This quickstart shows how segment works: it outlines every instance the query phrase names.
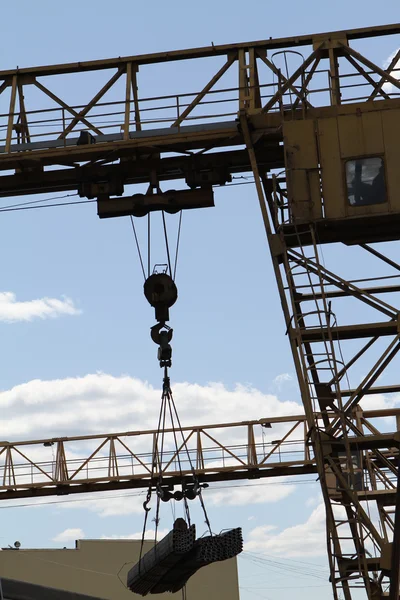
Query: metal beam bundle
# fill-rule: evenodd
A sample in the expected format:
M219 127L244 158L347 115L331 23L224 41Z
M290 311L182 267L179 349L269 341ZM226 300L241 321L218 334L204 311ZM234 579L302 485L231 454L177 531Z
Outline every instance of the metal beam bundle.
M160 582L170 569L174 567L193 547L196 534L194 525L187 527L186 522L182 519L177 519L172 530L159 542L145 554L133 568L129 572L127 578L127 585L130 590L140 595L144 596L151 592L156 583Z
M201 568L216 562L227 560L236 557L243 549L243 540L241 527L229 530L217 535L206 536L194 541L189 533L190 529L194 531L194 526L180 532L186 534L178 540L174 539L175 526L183 519L178 519L175 523L174 529L148 552L128 573L127 585L130 590L143 596L149 594L159 594L167 592L175 593L183 588L189 579Z
M153 589L151 593L161 593L170 592L174 593L182 589L189 579L201 568L216 562L227 560L233 558L242 552L243 548L243 540L241 528L236 528L218 535L208 536L196 540L193 548Z

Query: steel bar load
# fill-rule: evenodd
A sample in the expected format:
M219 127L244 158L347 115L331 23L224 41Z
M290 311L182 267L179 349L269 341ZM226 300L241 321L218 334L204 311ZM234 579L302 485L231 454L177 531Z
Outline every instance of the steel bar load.
M233 558L243 551L243 540L241 528L235 528L218 535L208 536L196 540L192 550L183 557L161 580L152 590L151 594L170 592L175 593L182 589L189 579L201 568L213 563Z
M206 536L195 541L195 525L185 529L179 522L178 526L183 528L173 530L147 553L128 573L127 585L132 591L143 596L149 594L159 594L167 592L176 592L182 589L190 577L203 567L213 563L233 558L239 554L243 548L242 529L238 528L230 530L218 535Z
M143 556L137 564L128 572L127 581L127 585L130 590L143 596L147 595L152 589L162 578L178 561L192 549L195 542L195 525L188 527L184 519L177 519L174 524L174 528L165 537Z

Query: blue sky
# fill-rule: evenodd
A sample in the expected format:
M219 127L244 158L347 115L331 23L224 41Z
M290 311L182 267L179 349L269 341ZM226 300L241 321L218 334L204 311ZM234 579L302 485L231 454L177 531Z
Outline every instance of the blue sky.
M124 375L159 388L160 376L155 347L148 334L155 318L142 293L142 278L128 219L98 220L95 205L3 214L0 221L1 292L11 292L21 303L44 298L73 301L54 318L49 317L59 309L47 305L34 309L44 317L0 323L1 347L0 389L5 392L26 382L31 395L43 393L30 382L77 379L77 390L84 376L103 372L117 379ZM253 185L244 185L216 190L216 208L184 213L177 282L180 296L170 315L174 330L172 382L205 385L212 381L224 385L233 403L210 410L210 418L228 420L264 417L279 401L289 411L301 410L300 401L270 260ZM31 2L14 0L2 7L3 23L9 23L0 37L1 69L104 58L215 44L260 39L397 22L400 14L398 0L386 0L378 6L373 0L286 2L282 11L277 3L258 0L248 4L234 0L204 0L200 3L155 0L151 3L117 0L113 3L97 0L61 2L42 0ZM88 538L129 535L141 530L142 514L126 508L127 499L91 500L75 504L5 509L0 546L19 539L25 547L72 545L73 539L57 538L66 529L78 529ZM297 525L300 536L312 530L320 541L322 524L317 485L306 480L296 484L278 483L275 495L271 492L267 503L258 502L224 507L212 500L210 512L215 530L242 524L249 539L255 527L273 527L272 536ZM315 586L326 584L320 578L296 578L270 563L259 565L252 554L240 561L242 600L261 598L287 600L295 584L300 598L331 598L329 586L302 591L301 584ZM13 438L80 433L92 429L90 422L79 422L79 403L70 408L76 415L63 427L64 400L39 407L44 423L28 426L23 399L10 410L3 394L3 431L13 420ZM208 76L201 63L196 71L189 67L181 80L172 71L158 68L141 80L150 93L199 89ZM399 43L389 38L374 41L372 56L366 41L357 46L381 66ZM267 553L307 572L311 565L300 565L298 554L282 553L272 543ZM241 401L236 383L255 388L265 395L251 406ZM83 77L81 85L64 91L72 100L86 101L87 85ZM303 557L305 561L324 568L323 553ZM45 421L53 414L61 413L53 432ZM110 422L110 429L127 428L122 418ZM343 250L336 248L326 257L340 260ZM105 515L102 506L115 503L115 513ZM123 393L116 401L116 408L130 401ZM349 267L369 269L355 258ZM186 406L183 419L190 425L191 409ZM275 378L284 373L290 376L280 385ZM108 431L107 420L101 420L101 431ZM93 412L102 411L93 398ZM133 403L139 393L133 384ZM237 401L238 409L233 416L232 405ZM139 223L139 232L143 237L143 224ZM136 428L132 417L128 426ZM55 381L54 393L61 385Z

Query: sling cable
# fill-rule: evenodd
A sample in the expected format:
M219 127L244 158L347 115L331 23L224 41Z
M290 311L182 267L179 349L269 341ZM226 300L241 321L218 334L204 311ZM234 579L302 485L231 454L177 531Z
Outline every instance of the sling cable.
M155 266L152 274L145 277L144 290L145 297L155 310L156 324L151 327L151 338L158 346L158 362L163 371L161 403L155 439L150 481L146 499L143 505L145 513L139 561L129 571L127 577L127 587L133 592L140 595L182 592L182 597L186 599L186 582L202 567L237 556L243 548L242 528L226 530L219 534L213 534L202 495L202 490L209 485L200 483L196 474L189 448L181 424L171 388L169 370L172 365L172 352L171 343L173 330L167 323L169 319L169 310L176 302L178 295L175 280L182 212L179 217L178 236L176 248L175 265L172 270L164 211L162 211L162 218L168 264ZM158 531L162 503L183 502L183 516L175 519L172 530L158 542ZM199 500L208 532L196 539L196 526L191 519L189 502ZM151 501L155 494L155 537L153 547L143 555L144 542ZM177 466L179 484L175 487L164 478L165 471L173 461ZM143 272L145 274L133 218L130 217ZM150 254L150 215L148 215L148 254ZM184 462L186 471L191 471L191 477L183 476ZM167 440L166 428L170 434Z

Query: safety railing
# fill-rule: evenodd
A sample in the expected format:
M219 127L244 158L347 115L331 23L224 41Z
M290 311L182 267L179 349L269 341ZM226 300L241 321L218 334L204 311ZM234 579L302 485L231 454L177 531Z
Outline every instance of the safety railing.
M0 492L108 481L139 480L146 486L150 477L158 477L159 472L154 472L152 466L155 462L156 430L139 432L128 432L70 438L62 438L9 443L0 441ZM198 474L227 473L235 472L305 464L311 460L309 448L306 444L304 417L298 416L206 426L184 428L177 434L185 440L186 449L173 450L176 432L167 429L163 431L165 449L162 460L162 476L171 477L182 472L190 477L194 470Z
M306 36L303 43L295 39L260 42L137 57L0 72L0 154L60 148L71 145L129 140L133 137L147 135L153 130L187 127L202 127L236 119L239 111L272 113L301 110L338 103L358 102L380 98L397 98L400 94L400 69L396 55L385 72L346 44L339 50L340 61L326 65L325 36ZM195 69L199 58L203 58L198 79L205 77L206 83L195 92L154 94L155 81L162 80L164 88L185 86L193 78L188 76L188 60ZM302 54L289 48L303 46L310 48L313 43L311 54ZM85 103L78 100L90 94L92 99ZM169 77L168 65L172 60L174 68ZM115 72L104 82L103 75L109 77L110 69ZM295 54L293 66L287 62ZM389 28L390 33L398 32Z
M122 486L147 487L150 479L157 479L160 473L152 468L155 463L156 430L114 433L110 434L9 442L0 442L0 498L21 497L84 491L97 484L107 484L107 489L114 489ZM315 472L314 457L310 446L305 415L266 418L260 420L190 427L185 427L177 434L185 440L186 447L180 447L179 451L173 450L175 431L164 429L165 449L162 460L163 480L196 474L204 481L288 475ZM397 417L400 413L399 408L379 411L365 411L362 416L367 425L369 418L380 419L383 427L387 429L388 417Z

